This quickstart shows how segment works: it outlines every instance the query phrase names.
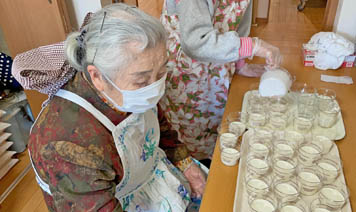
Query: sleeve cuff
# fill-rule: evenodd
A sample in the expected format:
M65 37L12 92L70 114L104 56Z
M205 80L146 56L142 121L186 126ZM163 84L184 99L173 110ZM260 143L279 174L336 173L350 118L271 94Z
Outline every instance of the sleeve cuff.
M252 39L248 37L243 37L241 38L240 39L240 43L241 41L239 52L240 59L242 57L251 57L252 55Z

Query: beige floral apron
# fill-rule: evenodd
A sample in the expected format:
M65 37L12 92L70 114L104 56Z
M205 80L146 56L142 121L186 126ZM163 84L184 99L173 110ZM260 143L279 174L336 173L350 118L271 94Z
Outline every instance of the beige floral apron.
M217 136L217 129L221 121L227 99L230 82L235 71L236 63L217 64L197 61L192 59L184 53L181 47L179 24L179 20L177 15L173 15L169 16L166 7L164 7L161 20L169 34L168 42L169 62L167 66L168 72L165 95L160 102L160 105L165 112L166 117L171 124L174 130L178 132L180 141L185 143L192 152L194 157L198 159L202 159L209 158L213 152ZM214 24L214 28L218 29L221 33L229 31L237 31L238 26L251 0L216 0L215 4L216 10L213 18Z

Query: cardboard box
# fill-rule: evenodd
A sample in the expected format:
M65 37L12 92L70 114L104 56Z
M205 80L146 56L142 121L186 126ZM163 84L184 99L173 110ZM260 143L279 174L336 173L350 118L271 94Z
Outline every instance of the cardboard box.
M303 54L303 62L304 66L314 67L314 59L317 52L316 50L307 50L305 46L307 45L305 44L303 44L302 52ZM355 66L356 54L355 52L353 55L346 56L344 61L341 67L347 68L349 67L353 67Z

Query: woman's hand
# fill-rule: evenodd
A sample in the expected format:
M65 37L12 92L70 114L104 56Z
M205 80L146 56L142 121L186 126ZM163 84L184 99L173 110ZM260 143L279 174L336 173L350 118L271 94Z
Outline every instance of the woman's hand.
M263 64L248 64L246 63L242 68L238 70L237 74L242 76L249 77L260 77L266 70Z
M262 57L266 59L266 64L271 68L275 68L280 66L282 59L279 48L276 47L260 39L256 38L254 38L253 41L253 56L255 56Z
M206 177L205 175L199 166L193 162L187 169L183 172L189 183L192 190L192 197L195 198L201 198L204 192L206 183Z

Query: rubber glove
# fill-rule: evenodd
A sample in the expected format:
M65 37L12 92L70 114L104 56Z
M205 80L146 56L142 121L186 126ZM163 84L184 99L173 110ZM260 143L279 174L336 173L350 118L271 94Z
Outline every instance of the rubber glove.
M280 66L282 59L279 48L276 47L262 40L257 38L253 38L253 47L252 56L256 56L265 58L266 60L266 64L271 68L276 68Z
M196 198L200 199L202 196L204 192L206 183L206 177L202 170L201 169L197 164L193 162L183 173L186 178L188 181L192 190L192 198Z
M265 66L266 65L260 64L247 64L247 63L236 73L239 75L247 77L259 77L266 71Z

